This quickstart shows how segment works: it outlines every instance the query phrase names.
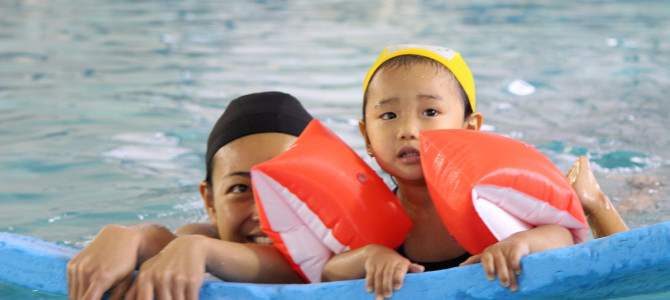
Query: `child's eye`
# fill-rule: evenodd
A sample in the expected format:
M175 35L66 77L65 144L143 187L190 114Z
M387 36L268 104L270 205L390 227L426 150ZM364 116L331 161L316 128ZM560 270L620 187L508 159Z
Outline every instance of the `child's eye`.
M387 120L396 118L396 114L392 112L389 112L382 114L381 117L383 120Z
M430 116L428 117L436 116L438 113L438 111L434 109L427 109L421 114L424 116Z
M242 184L236 184L229 188L228 193L245 193L249 191L249 186Z

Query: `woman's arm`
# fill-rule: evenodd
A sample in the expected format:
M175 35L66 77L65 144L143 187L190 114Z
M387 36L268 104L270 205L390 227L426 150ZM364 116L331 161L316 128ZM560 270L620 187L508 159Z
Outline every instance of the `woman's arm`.
M204 223L193 223L187 224L179 228L174 232L176 236L189 235L201 235L212 238L219 239L218 230L214 224L210 222Z
M107 225L101 230L91 243L68 262L67 268L68 291L71 299L100 299L105 292L111 289L110 298L121 297L128 287L134 270L141 264L164 248L175 236L167 229L159 225L151 224L141 224L128 227L117 225Z
M158 254L144 263L141 267L132 286L128 292L129 298L148 299L159 298L196 299L206 271L226 281L265 283L303 283L302 278L295 272L277 249L273 245L245 244L219 240L197 235L179 236Z

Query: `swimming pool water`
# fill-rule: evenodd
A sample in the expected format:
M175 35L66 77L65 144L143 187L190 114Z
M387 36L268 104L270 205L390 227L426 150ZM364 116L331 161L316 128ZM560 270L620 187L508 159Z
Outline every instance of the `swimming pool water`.
M484 113L485 129L534 144L565 172L579 154L591 156L599 182L633 229L670 220L670 204L666 179L670 178L667 117L670 113L670 68L670 1L483 1L284 1L115 1L9 0L0 3L0 229L82 247L107 223L159 222L174 229L187 222L206 220L196 185L204 176L204 156L207 134L228 102L237 95L264 90L288 91L303 101L306 108L349 143L362 156L366 156L356 123L360 117L361 87L365 72L385 45L406 42L443 45L460 51L474 73L477 89L477 109Z

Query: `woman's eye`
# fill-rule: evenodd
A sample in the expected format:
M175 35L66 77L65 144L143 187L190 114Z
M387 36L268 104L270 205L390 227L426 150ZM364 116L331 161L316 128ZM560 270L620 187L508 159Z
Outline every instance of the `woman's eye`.
M427 109L421 114L424 116L430 116L428 117L436 116L438 114L437 110L433 109Z
M396 114L392 112L389 112L382 114L381 117L383 120L388 120L396 118Z
M233 186L228 190L228 193L244 193L249 191L249 186L241 184L237 184Z

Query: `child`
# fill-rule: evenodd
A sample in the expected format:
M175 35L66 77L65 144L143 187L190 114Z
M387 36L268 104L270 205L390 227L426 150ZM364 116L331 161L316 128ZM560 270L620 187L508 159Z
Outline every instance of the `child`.
M130 298L161 299L197 299L205 270L224 280L231 281L276 283L296 283L303 282L260 229L251 186L249 171L253 165L266 161L283 152L294 142L312 118L292 95L276 92L266 92L243 96L231 102L212 130L208 139L206 159L207 177L200 184L199 189L211 222L185 225L173 233L161 226L153 224L142 224L129 227L110 225L104 227L92 242L68 263L67 270L69 295L73 299L100 299L104 292L111 289L109 299L118 299L125 295ZM129 288L133 271L140 267L133 285Z
M375 158L381 168L395 178L397 185L396 195L414 223L403 245L396 250L377 245L369 245L334 256L327 264L323 273L324 280L340 280L366 277L366 290L375 292L376 298L390 297L393 289L400 289L406 273L448 268L464 264L482 263L487 278L494 281L496 273L501 284L513 291L519 289L515 276L521 273L520 258L528 254L574 244L570 230L556 225L545 225L515 234L487 248L479 255L471 256L453 239L443 224L431 200L422 171L418 139L420 131L435 129L460 129L479 130L484 116L475 110L475 95L473 78L467 66L457 52L445 48L417 45L396 45L385 49L368 73L364 85L363 118L359 124L369 155Z

